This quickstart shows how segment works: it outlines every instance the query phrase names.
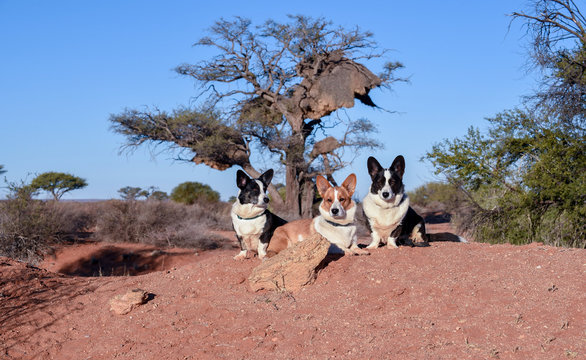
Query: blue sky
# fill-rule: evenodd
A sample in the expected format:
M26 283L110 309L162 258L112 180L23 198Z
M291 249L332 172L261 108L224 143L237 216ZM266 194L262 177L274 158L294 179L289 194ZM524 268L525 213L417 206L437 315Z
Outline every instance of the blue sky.
M118 153L125 138L110 131L109 116L125 109L157 106L166 111L189 104L196 93L193 81L176 74L172 69L182 63L194 63L210 55L205 50L191 46L216 19L240 15L260 24L269 18L285 21L287 13L326 17L338 25L372 31L380 47L392 49L388 56L406 65L401 75L410 76L410 84L399 84L391 91L376 89L370 95L379 106L397 112L392 114L358 104L347 113L353 117L367 117L379 127L376 137L386 147L361 153L350 167L334 175L342 181L351 171L358 175L357 196L362 197L368 192L369 180L366 170L366 157L374 155L387 167L398 153L404 155L407 162L405 180L407 190L437 179L429 165L418 160L438 141L464 135L469 126L486 127L485 118L519 105L522 97L536 88L535 75L527 72L527 39L521 23L515 23L509 28L509 13L525 9L528 3L522 0L462 1L374 1L363 3L352 1L137 1L57 1L0 0L0 161L8 181L32 180L35 175L48 171L68 172L86 179L90 186L65 195L64 199L106 199L118 197L117 190L125 186L156 187L167 192L183 181L197 181L209 184L221 194L224 200L237 193L234 168L222 172L200 165L173 160L173 154L140 148L131 153ZM282 173L277 172L276 181L283 181ZM381 69L366 63L375 73ZM0 198L7 193L0 188Z

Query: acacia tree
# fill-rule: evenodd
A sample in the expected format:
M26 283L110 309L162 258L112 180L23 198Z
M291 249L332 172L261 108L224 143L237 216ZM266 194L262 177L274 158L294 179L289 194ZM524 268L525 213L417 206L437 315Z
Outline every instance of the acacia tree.
M349 164L344 159L344 150L356 150L380 145L369 136L376 130L368 119L323 119L337 109L354 107L355 98L370 106L375 106L369 96L369 90L380 86L389 87L396 81L404 81L393 74L402 64L394 62L385 63L381 74L376 75L359 62L383 56L386 52L379 49L370 32L364 32L357 28L349 30L335 26L322 18L314 19L303 16L290 16L290 22L282 23L270 20L254 28L249 20L238 17L233 20L220 19L209 30L210 35L199 40L195 45L213 48L218 53L210 59L177 67L177 73L193 78L199 86L197 97L206 105L197 109L177 109L170 114L156 109L142 111L131 109L110 117L114 131L126 136L131 147L147 142L162 143L189 149L196 154L190 160L221 170L237 165L253 176L260 176L260 170L252 165L253 150L258 150L263 157L272 156L285 168L286 197L284 205L274 186L268 188L277 207L283 205L294 214L310 217L313 198L313 179L318 172L333 180L331 174Z
M33 179L30 185L33 189L40 189L48 192L52 194L54 200L58 200L67 192L83 188L87 186L87 182L83 179L67 173L53 172L47 172L37 176L37 177Z
M148 198L150 192L139 187L135 187L127 186L118 190L118 192L121 198L126 201L134 201L141 197Z

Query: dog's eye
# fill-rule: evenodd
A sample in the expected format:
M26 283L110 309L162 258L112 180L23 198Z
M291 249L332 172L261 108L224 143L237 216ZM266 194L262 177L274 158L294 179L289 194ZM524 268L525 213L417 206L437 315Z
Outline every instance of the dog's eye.
M325 200L329 203L332 203L334 201L330 198L329 198Z
M343 202L347 199L343 198L340 198L339 201L341 202Z

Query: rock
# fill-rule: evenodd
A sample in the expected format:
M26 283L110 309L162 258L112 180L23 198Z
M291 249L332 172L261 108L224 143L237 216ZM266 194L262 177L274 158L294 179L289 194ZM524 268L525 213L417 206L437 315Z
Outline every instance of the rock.
M265 258L263 262L258 267L254 268L248 280L252 290L257 291L262 289L294 292L300 289L304 286L311 284L315 281L317 274L316 269L327 255L330 245L329 241L319 234L316 234L292 247L285 249L275 256L270 258Z
M129 291L124 294L120 294L113 297L109 302L110 306L110 310L117 314L122 315L126 314L133 310L136 307L147 302L148 297L148 293L141 289L134 289Z

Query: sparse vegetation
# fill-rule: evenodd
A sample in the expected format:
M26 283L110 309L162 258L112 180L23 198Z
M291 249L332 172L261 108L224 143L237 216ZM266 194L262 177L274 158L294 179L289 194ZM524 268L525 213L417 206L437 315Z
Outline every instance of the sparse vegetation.
M60 202L36 200L37 189L30 184L8 184L9 193L6 200L0 202L0 256L6 256L35 264L52 251L53 245L66 240L72 241L89 238L98 241L121 242L138 242L161 246L182 247L204 249L216 248L222 245L225 239L209 230L231 230L230 204L219 202L217 197L212 197L215 201L199 199L190 205L173 202L157 200L166 196L164 192L152 191L147 201L127 200L115 200L95 202Z
M173 202L157 201L129 201L111 200L100 204L100 209L93 238L100 241L123 242L137 242L164 246L202 248L214 247L219 237L209 231L210 229L227 230L231 229L231 224L229 216L229 204L219 202L215 203L196 203L190 206Z
M52 204L38 200L33 198L37 191L34 187L24 184L8 183L7 187L9 192L6 200L0 202L0 255L13 258L31 263L35 263L42 259L50 249L50 244L58 241L59 227Z

